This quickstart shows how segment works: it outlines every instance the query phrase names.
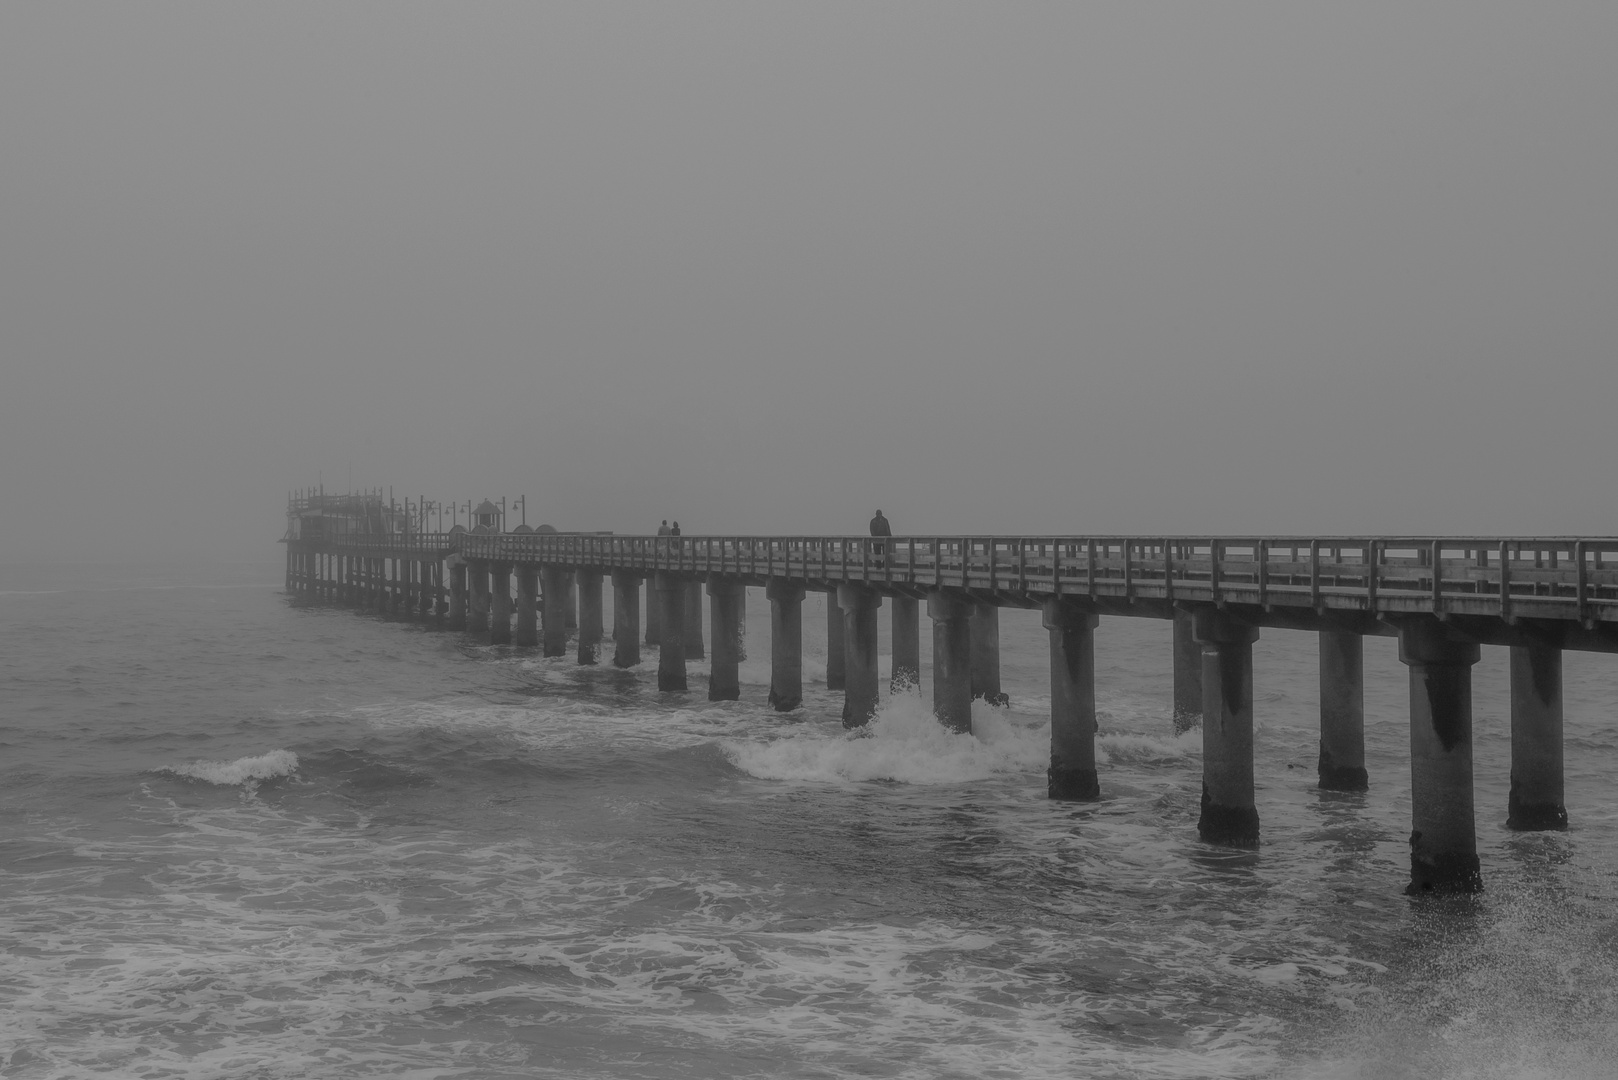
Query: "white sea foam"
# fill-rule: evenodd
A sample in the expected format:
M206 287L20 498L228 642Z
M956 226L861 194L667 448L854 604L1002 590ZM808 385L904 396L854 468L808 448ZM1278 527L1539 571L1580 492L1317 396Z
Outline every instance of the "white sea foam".
M764 743L727 740L721 744L731 762L747 773L765 779L847 782L886 780L915 784L947 784L986 778L994 774L1043 768L1048 756L1048 735L1013 723L998 710L974 704L971 734L952 732L939 724L919 695L903 694L884 699L877 717L865 728L844 734L806 731Z
M222 786L233 786L289 775L297 769L298 756L290 750L278 749L262 755L239 758L230 762L198 761L157 770Z
M1098 746L1109 764L1182 764L1201 750L1200 731L1192 730L1177 736L1155 736L1125 733L1104 733L1098 736Z

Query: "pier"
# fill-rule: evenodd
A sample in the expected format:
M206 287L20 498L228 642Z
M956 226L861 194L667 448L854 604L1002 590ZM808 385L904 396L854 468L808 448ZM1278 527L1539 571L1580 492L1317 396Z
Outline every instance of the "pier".
M1410 893L1465 892L1481 888L1472 787L1472 668L1484 643L1510 648L1511 761L1509 827L1524 830L1564 829L1561 657L1564 649L1618 653L1618 538L813 536L631 536L500 530L491 504L472 529L426 532L375 497L307 494L290 501L285 587L294 595L435 621L492 643L541 648L545 656L565 656L572 636L578 663L640 664L642 639L658 645L658 689L687 691L686 660L704 654L700 603L709 604L710 700L738 700L746 587L761 587L770 606L771 707L790 712L802 701L802 602L808 591L828 594L828 688L844 692L843 723L851 728L869 723L881 701L876 628L885 607L893 632L892 689L920 679L920 613L932 624L931 690L936 719L954 731L970 732L972 699L1000 702L998 611L1004 607L1039 610L1050 638L1051 754L1045 795L1058 799L1097 799L1094 639L1102 616L1172 620L1173 653L1163 657L1165 677L1173 680L1176 724L1201 724L1204 753L1199 835L1213 844L1257 847L1261 827L1254 801L1252 644L1270 627L1319 633L1321 695L1318 784L1328 790L1367 790L1361 660L1364 636L1394 637L1408 671L1412 808ZM610 581L613 616L610 654L603 639L604 588Z

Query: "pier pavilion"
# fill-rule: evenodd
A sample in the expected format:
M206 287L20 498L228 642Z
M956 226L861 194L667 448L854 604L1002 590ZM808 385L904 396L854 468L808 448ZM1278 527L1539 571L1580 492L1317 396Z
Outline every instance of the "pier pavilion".
M738 698L745 587L763 587L771 608L771 681L768 700L779 711L795 709L802 699L802 601L810 590L828 593L828 687L844 691L844 725L867 724L879 705L876 622L884 605L890 613L895 684L920 677L920 612L932 622L932 707L942 725L969 732L973 697L999 700L999 608L1037 608L1049 633L1051 700L1050 798L1098 798L1093 637L1100 615L1172 620L1175 712L1201 720L1204 755L1200 836L1213 843L1256 847L1261 829L1254 801L1252 645L1266 627L1319 633L1321 701L1318 777L1323 789L1366 789L1361 657L1364 636L1394 636L1408 671L1412 791L1411 892L1470 891L1481 887L1472 790L1472 669L1483 643L1510 648L1511 779L1507 824L1522 830L1563 829L1562 651L1618 652L1618 538L1217 537L724 537L414 531L403 525L351 531L308 527L314 495L290 505L286 584L290 593L390 612L439 617L449 628L565 656L573 628L579 663L598 663L603 645L603 589L612 584L614 664L640 664L642 585L646 585L646 638L659 644L658 686L686 691L686 659L704 648L699 604L707 594L711 634L709 699Z

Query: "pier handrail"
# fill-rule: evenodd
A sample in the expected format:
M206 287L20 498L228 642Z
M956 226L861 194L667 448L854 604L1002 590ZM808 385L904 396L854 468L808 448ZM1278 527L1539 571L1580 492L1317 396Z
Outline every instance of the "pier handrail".
M1618 621L1618 537L1244 536L1085 536L649 535L518 533L483 534L458 531L385 535L310 536L300 542L363 554L425 554L514 563L551 563L619 571L798 579L827 586L844 583L894 589L966 588L1001 593L1136 601L1196 602L1387 613L1460 614L1577 621L1587 626Z

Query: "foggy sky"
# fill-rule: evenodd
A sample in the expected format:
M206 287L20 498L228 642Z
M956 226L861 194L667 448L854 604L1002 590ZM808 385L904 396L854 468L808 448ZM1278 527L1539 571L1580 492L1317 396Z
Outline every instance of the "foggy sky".
M439 500L528 495L530 523L641 533L672 517L688 532L858 532L879 505L901 532L1618 534L1618 4L1583 4L839 4L410 4L5 4L0 26L0 559L277 558L288 487L382 486Z

